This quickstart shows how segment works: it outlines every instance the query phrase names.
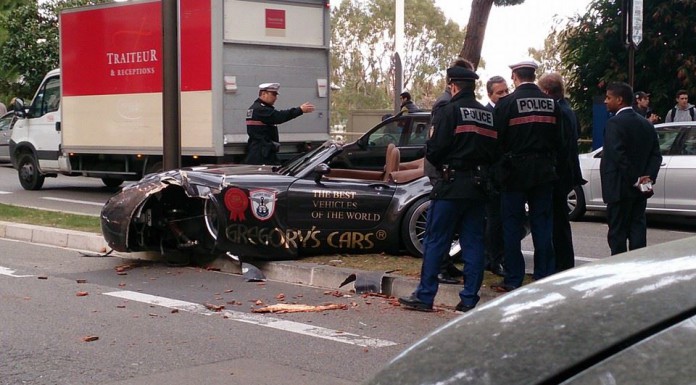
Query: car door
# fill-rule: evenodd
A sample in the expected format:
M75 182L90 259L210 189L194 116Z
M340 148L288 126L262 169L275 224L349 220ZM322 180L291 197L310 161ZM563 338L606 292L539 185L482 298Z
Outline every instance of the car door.
M581 169L583 174L583 178L589 182L584 186L585 200L585 204L589 207L603 207L606 205L603 201L601 187L601 179L600 166L603 150L599 149L589 155L585 155L580 159Z
M430 115L418 115L412 117L409 123L406 127L401 138L401 142L398 146L400 151L401 162L409 162L425 157L425 144L429 136L430 124Z
M669 155L663 155L663 166L660 171L662 175L658 177L659 187L663 188L663 205L665 211L676 213L687 211L692 212L696 212L696 189L693 187L696 180L696 125L687 125L679 127L681 135L673 142ZM656 190L656 197L659 191Z
M680 142L683 135L684 128L680 126L670 126L666 127L656 127L660 149L663 158L657 180L654 186L654 194L647 202L647 210L655 212L659 212L665 210L666 198L668 196L667 183L670 177L668 176L670 164L674 157L677 147L676 143Z
M59 164L58 160L60 152L59 150L61 141L60 120L60 104L61 100L60 83L60 76L56 75L45 80L40 89L37 93L28 111L28 118L21 121L25 125L28 137L32 138L36 151L41 170L52 170L59 169Z
M9 143L11 136L11 131L12 125L15 119L14 112L10 112L0 117L0 161L5 162L10 162L9 149Z
M402 137L407 134L411 118L407 115L401 115L396 117L385 120L368 132L354 143L346 146L341 157L342 161L347 164L345 167L369 170L381 170L384 168L387 145L392 144L398 146L403 142Z
M323 251L339 252L343 249L351 249L374 250L388 235L378 228L385 220L394 220L385 216L397 186L386 182L348 179L322 180L320 184L311 179L298 179L288 189L288 212L287 221L289 228L300 230L303 241L301 247L305 248L307 253L315 253Z

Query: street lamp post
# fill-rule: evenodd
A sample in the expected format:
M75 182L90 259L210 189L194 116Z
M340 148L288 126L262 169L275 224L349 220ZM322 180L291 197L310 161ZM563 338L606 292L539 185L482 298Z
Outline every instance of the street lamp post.
M629 85L633 88L635 79L635 51L642 40L643 8L643 0L623 0L622 5L622 10L624 23L624 27L622 31L626 43L628 48L628 71Z
M394 62L395 66L394 93L394 106L395 114L399 112L400 102L400 95L403 90L403 61L404 57L403 53L404 43L404 0L396 0L395 7L395 49Z
M162 93L163 113L163 170L169 170L181 168L180 97L179 33L178 0L162 0L162 19L163 85Z

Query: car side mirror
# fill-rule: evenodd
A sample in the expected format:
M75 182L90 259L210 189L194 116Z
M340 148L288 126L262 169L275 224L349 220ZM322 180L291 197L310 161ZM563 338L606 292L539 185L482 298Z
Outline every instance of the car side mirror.
M330 166L325 163L321 163L314 167L314 180L316 184L321 185L321 181L322 177L329 174L331 170Z
M22 98L17 97L14 100L12 107L14 111L16 116L20 118L25 118L26 116L26 112L24 102Z

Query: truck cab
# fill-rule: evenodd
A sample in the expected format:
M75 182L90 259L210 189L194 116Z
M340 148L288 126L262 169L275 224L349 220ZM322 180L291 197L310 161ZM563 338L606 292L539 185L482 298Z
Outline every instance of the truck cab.
M22 187L28 190L37 190L41 188L47 175L55 177L59 172L69 172L69 164L65 164L68 168L61 168L61 162L60 145L61 141L60 80L60 70L53 70L46 75L31 104L26 109L22 99L16 99L13 107L18 119L13 129L10 144L10 157L13 167L18 170L19 178Z

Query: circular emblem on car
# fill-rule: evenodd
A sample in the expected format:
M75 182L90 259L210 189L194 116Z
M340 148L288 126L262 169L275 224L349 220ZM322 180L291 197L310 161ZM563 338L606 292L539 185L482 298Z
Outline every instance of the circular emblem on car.
M246 219L244 213L248 206L248 202L247 197L244 191L238 188L231 188L226 191L224 198L224 203L226 208L230 211L230 215L229 219L231 220L238 221L236 220L242 221Z
M376 238L379 240L385 240L387 237L387 232L384 230L378 230L375 234Z
M249 199L251 203L252 213L256 218L262 221L266 221L272 217L276 206L276 192L271 190L263 189L257 189L249 191Z

